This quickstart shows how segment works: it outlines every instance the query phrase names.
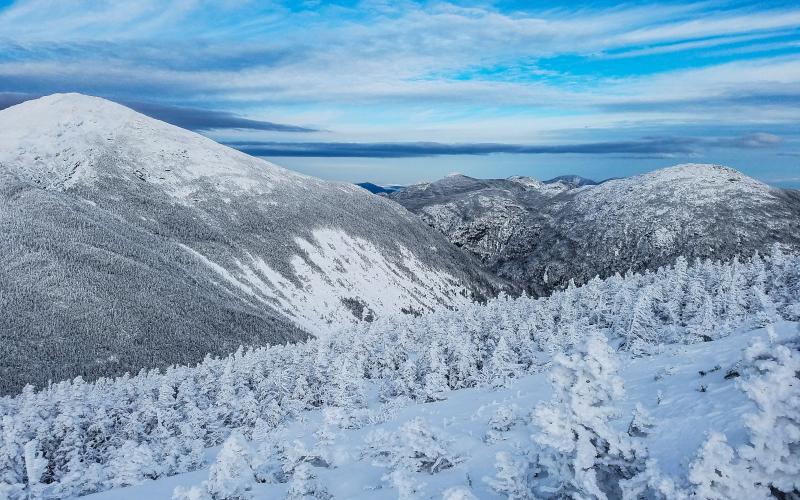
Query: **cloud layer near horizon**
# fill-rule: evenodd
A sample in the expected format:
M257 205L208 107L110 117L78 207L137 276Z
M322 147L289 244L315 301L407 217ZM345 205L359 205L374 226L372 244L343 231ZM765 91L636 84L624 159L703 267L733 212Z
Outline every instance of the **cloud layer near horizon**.
M428 142L385 143L284 142L266 141L231 141L226 144L254 156L305 157L413 158L452 155L529 154L632 155L638 158L644 155L660 158L668 158L678 155L694 155L707 148L759 149L772 146L780 142L780 137L763 133L736 137L714 138L667 137L647 138L635 141L532 145L489 143L462 143L448 144Z

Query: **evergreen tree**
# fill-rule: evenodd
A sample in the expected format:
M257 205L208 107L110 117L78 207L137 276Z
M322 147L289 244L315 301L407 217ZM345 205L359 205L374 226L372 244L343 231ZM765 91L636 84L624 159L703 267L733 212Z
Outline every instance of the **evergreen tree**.
M39 450L39 445L38 441L34 440L25 444L24 449L24 458L27 483L27 490L29 494L29 498L34 499L41 498L44 485L41 484L42 477L48 464L47 460L43 458Z
M498 452L496 455L495 467L498 473L493 477L485 477L484 481L497 493L504 496L510 500L531 500L535 498L533 491L534 472L530 461L523 458L513 458L509 452Z
M427 355L427 371L424 376L424 383L422 391L426 402L430 402L444 400L449 389L447 382L447 367L444 355L443 350L438 342L434 341L428 350Z
M740 448L740 454L764 481L768 481L772 487L788 495L800 496L800 354L795 346L778 345L770 347L760 341L745 350L745 359L756 369L756 376L744 382L742 386L749 398L756 403L759 413L744 416L749 432L749 444Z
M252 466L252 454L249 446L240 434L234 432L224 442L215 462L210 469L207 484L207 490L214 500L246 500L252 498L252 489L256 483L256 478Z
M111 469L109 476L111 483L113 487L120 487L136 485L147 479L153 479L157 477L157 469L158 465L149 446L143 443L137 445L133 440L127 440L118 450L111 462Z
M623 397L622 381L617 375L617 362L604 337L599 334L590 334L585 344L574 354L556 356L551 374L553 397L550 403L538 405L534 413L534 421L541 431L533 438L542 448L538 458L538 466L541 470L535 491L540 495L549 498L568 496L589 496L604 499L621 495L620 481L632 478L644 468L644 454L627 435L616 432L610 427L610 420L617 415L616 403Z
M307 463L301 463L295 470L289 487L287 493L286 500L317 499L326 500L333 497L327 491L319 482L315 474L311 465Z
M769 490L764 486L757 483L757 479L752 470L739 461L735 460L734 451L727 443L724 435L716 432L712 432L700 450L696 459L690 468L689 479L694 486L693 498L705 500L757 500L770 498Z
M510 348L505 336L501 336L488 363L486 377L488 383L493 387L499 388L508 386L513 379L517 378L520 370L516 353Z

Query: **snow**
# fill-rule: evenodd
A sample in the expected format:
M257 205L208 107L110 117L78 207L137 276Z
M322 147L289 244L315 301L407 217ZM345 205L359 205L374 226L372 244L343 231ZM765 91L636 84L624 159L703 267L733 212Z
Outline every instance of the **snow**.
M50 189L66 189L78 183L91 183L92 179L105 173L97 164L112 156L117 164L137 165L125 173L128 177L164 186L177 200L185 203L195 190L197 181L204 180L225 191L268 194L278 180L305 178L300 175L226 147L202 136L145 116L123 106L104 99L78 94L54 94L14 106L0 112L0 163L11 167L20 176Z
M356 300L375 316L389 315L401 308L418 311L430 311L433 304L444 302L453 307L466 305L470 299L458 292L457 279L443 271L433 269L423 263L409 250L400 245L400 260L391 260L372 243L364 239L351 236L340 230L328 228L315 230L311 239L296 238L295 242L301 251L290 260L293 275L286 277L272 268L261 258L250 255L251 261L237 261L237 269L231 271L186 245L180 245L218 274L226 282L259 302L276 307L299 325L320 335L360 320L344 305L347 300Z
M413 186L388 196L418 215L445 235L450 241L476 255L495 273L527 288L530 293L545 295L564 286L572 279L578 284L584 283L596 275L607 276L617 272L650 269L672 262L679 256L728 259L766 252L775 242L791 252L800 247L800 202L792 192L772 187L727 167L705 164L682 164L631 177L610 180L595 185L580 179L568 178L541 183L527 177L512 177L508 179L441 179L422 191ZM549 279L545 282L540 278L546 273Z
M514 453L532 446L531 436L538 430L525 422L537 403L548 400L551 395L547 372L521 378L506 389L467 389L451 392L445 401L410 405L395 410L386 421L358 429L335 429L332 447L337 458L335 468L314 468L322 485L336 498L379 499L396 496L396 492L382 478L387 471L363 452L373 437L382 433L391 435L407 424L418 419L437 430L448 439L450 452L458 457L458 463L435 474L420 472L411 475L416 484L425 483L423 498L441 498L443 492L451 488L466 488L479 498L500 498L482 478L495 476L494 463L496 453L504 451ZM650 414L656 424L645 441L651 457L656 460L662 472L679 482L687 480L687 468L710 431L722 432L734 448L746 442L746 432L743 416L754 411L755 406L740 388L737 379L725 378L726 373L743 359L743 351L756 340L770 342L767 329L741 331L724 339L686 346L673 346L652 357L634 358L622 354L620 375L624 383L625 395L621 405L621 416L612 422L619 432L627 428L636 404L640 403ZM196 485L207 477L208 468L147 483L139 486L108 491L86 497L95 500L112 500L150 498L170 498L174 487ZM313 411L303 421L295 422L279 432L279 439L287 443L298 441L310 450L315 444L314 433L323 425L324 417L322 411ZM490 420L500 408L512 408L517 417L510 431L499 433L499 440L486 440ZM258 484L254 490L256 499L282 498L288 484ZM775 327L777 341L800 336L800 323L782 322Z
M455 277L422 261L408 247L424 232L387 246L329 225L310 224L282 241L289 255L280 270L262 246L243 247L227 255L198 240L174 244L201 263L213 285L251 305L271 307L319 335L303 343L240 350L224 358L208 357L195 367L181 366L88 383L79 378L0 400L0 496L59 498L113 487L90 498L170 498L178 486L181 498L278 497L356 498L500 498L498 491L524 486L530 468L543 467L552 483L574 479L569 487L602 498L600 470L614 460L649 464L646 473L686 491L712 491L716 467L757 491L756 478L786 491L796 486L797 398L800 257L774 253L765 260L685 263L651 273L597 279L541 299L500 297L483 305L472 304ZM161 185L178 203L189 203L209 183L225 204L236 194L269 194L292 185L292 192L311 196L323 185L103 100L70 94L52 96L11 108L0 115L0 162L14 173L49 190L66 190L110 174ZM689 213L680 208L725 201L732 209L774 197L770 188L727 168L703 165L683 165L627 180L571 190L576 204L598 204L589 217L610 217L608 210L622 210L624 231L633 223L678 222ZM487 219L502 219L492 239L507 244L521 205L498 197L478 195L474 200ZM658 249L674 245L674 227L658 223L648 234ZM482 182L458 174L436 184L458 190ZM647 206L667 186L678 209ZM451 220L457 205L431 206L429 216ZM330 185L330 191L362 194L353 186ZM538 181L519 178L510 180L533 188ZM554 183L545 189L560 190L564 183ZM735 471L756 470L745 478Z
M581 191L577 198L578 204L589 204L597 209L603 206L637 205L646 206L642 201L652 197L654 193L669 194L674 204L685 207L712 206L724 200L731 208L744 207L750 196L767 201L776 199L770 186L730 168L719 165L707 164L681 164L628 178L610 180L594 187ZM647 215L635 212L629 212L628 217L642 217Z
M59 382L37 392L29 387L19 397L0 399L4 430L0 435L0 491L15 499L40 488L49 499L132 485L175 474L187 483L165 478L146 484L153 488L184 487L181 498L203 498L203 491L254 491L262 497L313 491L346 498L375 498L400 493L436 497L453 488L466 488L478 498L493 498L501 483L482 480L500 470L496 480L534 486L520 474L539 466L569 480L572 490L606 488L612 462L626 459L624 473L638 489L656 483L691 492L688 471L709 430L722 434L738 451L749 441L753 452L736 451L734 468L765 464L756 477L785 485L800 463L790 456L775 470L775 458L793 446L797 397L793 396L800 341L796 311L800 257L775 254L743 263L685 262L651 273L598 280L539 299L507 297L415 317L385 317L298 344L239 350L223 359L208 357L197 366L176 366L112 380ZM214 447L228 439L222 459L203 462L203 446ZM340 245L334 233L315 239L315 248ZM575 473L589 464L599 466L597 480ZM208 470L208 483L196 475L180 476L198 467ZM767 443L764 430L779 429L779 442ZM36 484L38 473L42 457L47 457L47 472ZM718 439L708 456L725 458ZM580 441L572 442L570 428L579 428ZM616 452L598 455L608 442ZM695 468L702 472L715 464L702 463ZM494 463L499 452L508 458Z
M224 299L243 302L246 308L277 313L312 335L365 319L358 311L370 318L404 310L418 312L464 304L469 296L495 281L472 261L464 261L454 247L431 251L447 245L446 240L402 208L350 184L327 182L298 174L224 146L198 134L159 121L104 99L76 94L54 94L0 111L0 169L26 184L58 192L56 197L84 199L99 210L112 211L120 233L131 230L136 233L128 237L168 240L201 262L193 279L211 283L224 291ZM395 232L393 224L403 226Z

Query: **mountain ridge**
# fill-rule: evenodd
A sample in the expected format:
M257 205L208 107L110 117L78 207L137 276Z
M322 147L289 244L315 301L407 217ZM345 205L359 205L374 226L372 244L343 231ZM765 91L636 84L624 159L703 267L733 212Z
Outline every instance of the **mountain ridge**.
M620 271L653 269L672 262L679 256L730 259L736 255L749 256L755 251L764 252L777 242L792 250L800 247L800 192L772 187L727 167L707 164L682 164L627 178L605 180L601 183L570 187L559 181L549 184L516 178L516 186L511 186L508 179L460 181L461 188L451 188L447 178L417 188L413 186L388 196L417 214L459 246L473 253L500 276L526 287L530 293L541 296L564 286L572 279L581 284L597 274L603 277Z

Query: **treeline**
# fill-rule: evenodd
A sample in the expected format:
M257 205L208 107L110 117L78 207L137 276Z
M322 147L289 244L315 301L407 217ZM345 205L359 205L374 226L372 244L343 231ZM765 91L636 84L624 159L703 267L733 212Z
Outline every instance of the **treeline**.
M456 311L444 310L418 317L387 317L301 344L242 349L225 358L208 357L196 366L178 366L89 383L81 379L53 384L38 392L29 386L17 397L0 399L0 498L61 498L132 484L201 467L204 448L221 443L234 429L247 437L264 433L306 410L323 407L344 408L342 425L360 425L359 420L376 418L367 407L373 386L380 401L432 401L445 398L448 390L485 385L503 386L515 377L538 371L551 362L551 354L582 344L588 330L605 332L615 348L645 355L660 344L702 342L727 335L735 329L769 323L775 316L796 320L800 315L800 257L774 252L771 256L727 263L679 259L674 266L651 272L593 280L541 299L501 297L484 305L475 304Z

